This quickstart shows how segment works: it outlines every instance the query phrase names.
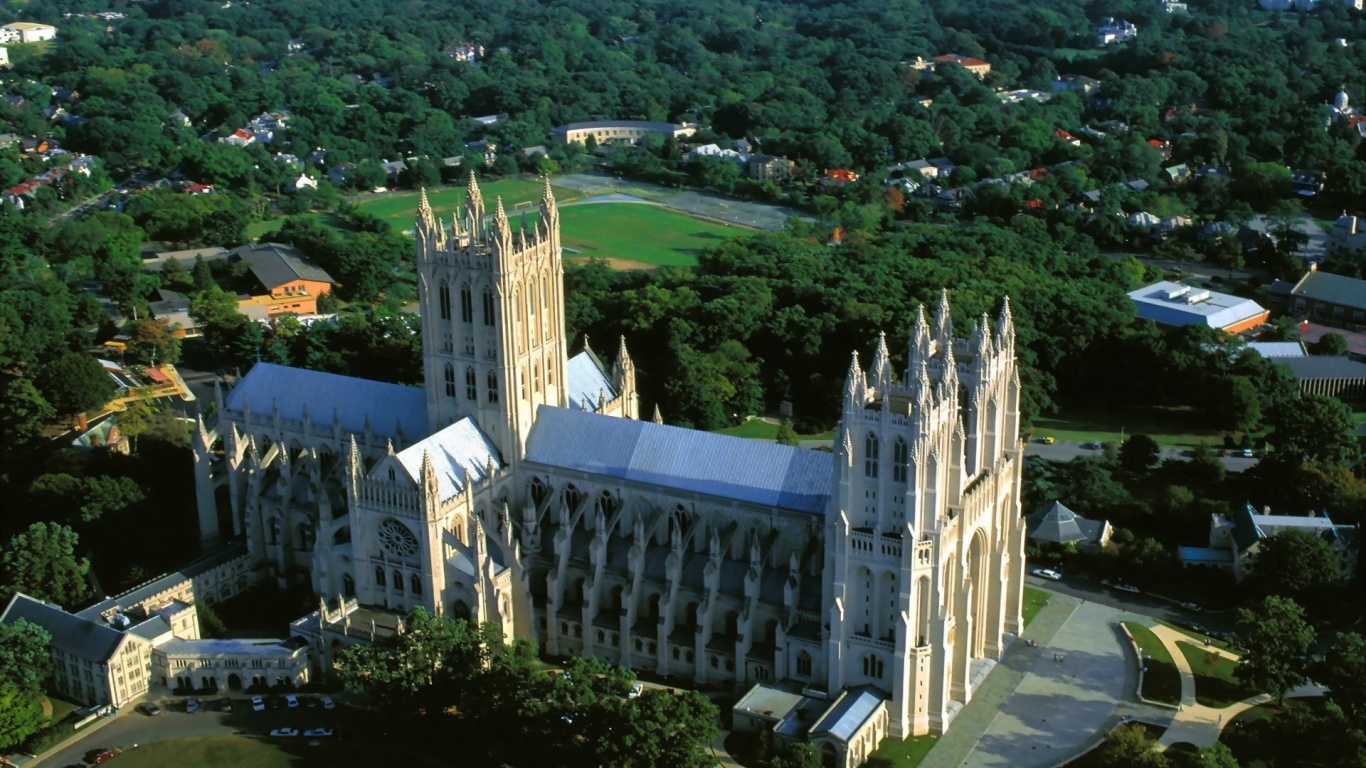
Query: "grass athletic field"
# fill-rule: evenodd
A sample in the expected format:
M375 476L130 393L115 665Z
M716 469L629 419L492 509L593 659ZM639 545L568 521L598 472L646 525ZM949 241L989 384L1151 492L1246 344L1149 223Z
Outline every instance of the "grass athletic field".
M703 250L728 238L752 232L748 227L705 219L658 205L627 202L595 202L560 207L562 241L569 259L603 258L615 269L652 269L662 266L692 267ZM513 227L521 226L524 211L528 228L535 223L542 187L539 181L514 179L480 183L486 207L491 213L497 196L501 196ZM411 231L419 197L417 193L380 193L352 199L361 210L383 219L399 231ZM465 196L465 187L445 187L428 192L428 199L438 220L448 221ZM282 225L283 218L250 224L245 231L252 240L266 237ZM560 205L581 198L579 191L551 187ZM344 222L333 214L312 214L328 227L343 228Z

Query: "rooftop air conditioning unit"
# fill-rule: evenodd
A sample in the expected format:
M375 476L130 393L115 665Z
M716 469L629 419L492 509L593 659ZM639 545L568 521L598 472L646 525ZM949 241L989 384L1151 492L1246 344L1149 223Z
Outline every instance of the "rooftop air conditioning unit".
M1162 294L1165 299L1170 300L1174 300L1189 293L1191 287L1187 286L1178 286L1173 288L1165 289Z
M1208 290L1203 290L1198 292L1189 294L1186 299L1187 304L1194 304L1206 301L1210 299L1211 295Z

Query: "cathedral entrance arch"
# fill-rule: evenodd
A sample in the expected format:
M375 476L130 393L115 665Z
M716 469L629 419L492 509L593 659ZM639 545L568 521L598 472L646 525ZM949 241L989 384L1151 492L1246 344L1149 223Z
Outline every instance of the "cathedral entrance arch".
M456 599L451 606L451 619L473 622L473 617L471 611L468 605L462 600Z
M984 537L980 529L973 534L968 552L967 583L970 588L968 603L969 636L965 638L969 645L968 649L970 658L982 658L985 650L985 636L984 625L987 587Z
M227 677L228 690L235 691L241 690L242 686L242 682L240 676L234 672Z

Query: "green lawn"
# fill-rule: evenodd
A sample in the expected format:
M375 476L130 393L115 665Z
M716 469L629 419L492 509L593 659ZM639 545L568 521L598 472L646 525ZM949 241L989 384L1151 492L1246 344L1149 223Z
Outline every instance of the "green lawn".
M1048 595L1047 591L1025 586L1022 609L1022 616L1024 624L1028 626L1039 612L1048 602Z
M1134 639L1143 655L1142 664L1146 669L1143 678L1141 693L1148 700L1161 703L1176 704L1180 702L1180 675L1167 648L1146 626L1133 622L1123 622L1122 624Z
M771 441L775 440L779 426L759 418L751 418L742 424L737 426L718 430L721 434L746 438ZM834 429L820 434L808 435L799 433L799 438L803 440L816 440L833 441L835 434Z
M1158 623L1190 638L1197 643L1202 645L1206 639L1209 639L1215 647L1236 653L1240 652L1229 646L1227 642L1211 638L1191 631L1166 621L1158 620Z
M913 768L919 765L930 751L938 742L937 735L927 735L899 740L892 738L885 739L871 755L865 765L871 768Z
M1178 646L1196 676L1196 702L1206 706L1222 708L1256 695L1257 692L1246 688L1234 675L1237 663L1225 657L1208 651L1202 647L1181 641Z
M52 709L49 719L49 723L54 724L59 722L84 705L51 694L46 698Z
M1034 419L1033 438L1051 436L1064 440L1086 442L1121 442L1121 436L1126 438L1135 434L1147 434L1163 447L1194 447L1203 443L1215 449L1222 446L1223 433L1212 430L1189 430L1193 414L1188 411L1173 409L1125 413L1072 411L1052 417Z
M535 207L541 197L544 183L534 180L507 179L479 183L487 212L491 214L495 209L497 198L501 197L505 208L510 217L515 216L519 205ZM355 202L360 209L387 221L400 231L411 231L419 198L418 192L399 192L367 196ZM452 214L464 200L466 191L464 184L428 190L428 200L437 218L449 221ZM576 191L553 188L557 200L560 204L579 195Z

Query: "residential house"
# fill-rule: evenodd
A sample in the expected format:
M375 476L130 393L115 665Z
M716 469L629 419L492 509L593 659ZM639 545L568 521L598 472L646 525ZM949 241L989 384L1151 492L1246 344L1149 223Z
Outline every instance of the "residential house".
M220 138L218 142L230 145L244 147L256 142L256 136L252 133L243 129L236 129L232 133L225 137Z
M1053 92L1073 91L1084 95L1088 95L1099 89L1101 84L1097 79L1081 75L1069 74L1056 77L1053 82Z
M1067 131L1062 129L1056 129L1054 132L1055 137L1062 142L1070 145L1079 147L1082 143L1079 139Z
M1160 5L1164 11L1170 14L1177 13L1186 13L1188 9L1187 3L1176 0L1160 0Z
M914 160L900 163L886 167L887 172L893 174L900 172L907 176L918 175L920 180L933 180L939 177L939 170L926 159L921 158Z
M1335 222L1329 235L1328 242L1328 248L1335 250L1347 250L1366 249L1366 219L1353 215L1349 215L1344 212Z
M545 157L549 155L549 149L544 145L534 145L536 146L524 147L521 151L524 156L530 158L538 156Z
M784 181L791 178L795 170L795 163L787 158L763 154L755 154L750 157L748 164L748 172L751 177L760 180Z
M167 324L176 336L183 338L199 337L202 333L190 312L191 302L189 298L177 292L165 289L158 289L159 300L149 303L148 308L153 318Z
M1138 317L1151 320L1161 325L1176 326L1199 324L1233 333L1238 333L1265 323L1271 313L1253 300L1170 282L1162 281L1133 291L1128 294L1134 305Z
M395 184L397 183L401 174L409 168L403 160L390 161L384 160L380 164L382 169L386 174L390 183Z
M0 66L7 67L10 65L10 60L7 47L0 45Z
M877 687L867 685L846 689L833 698L816 687L804 687L788 683L757 684L744 694L733 708L734 731L755 735L766 750L778 751L797 743L808 743L821 754L822 765L840 768L854 768L865 763L887 732L888 723L887 694ZM809 666L809 655L802 650L795 664L800 668Z
M1158 226L1161 222L1160 218L1148 212L1136 212L1128 216L1125 221L1126 225L1132 228L1143 230L1150 230Z
M1308 318L1320 323L1355 330L1366 327L1366 280L1319 271L1316 265L1311 265L1310 270L1293 285L1285 281L1277 281L1268 289L1272 299L1285 312L1299 318Z
M1294 170L1291 174L1291 186L1295 194L1304 197L1313 197L1323 190L1327 174L1321 171L1307 170Z
M1107 16L1096 30L1096 39L1098 44L1102 46L1129 41L1137 37L1137 26L1125 20Z
M933 62L936 69L939 65L948 64L958 64L981 79L991 72L991 65L983 60L958 54L948 54L934 57Z
M338 186L342 186L345 182L348 174L354 167L354 163L344 163L332 167L328 173L329 181Z
M468 143L465 148L467 153L482 157L485 166L492 166L497 159L497 147L496 143L486 140L479 140L479 141Z
M1184 164L1178 164L1163 169L1163 173L1169 183L1176 184L1184 183L1192 178L1193 174L1189 167Z
M719 157L727 159L742 167L747 165L750 157L734 149L724 149L713 143L696 147L688 152L684 158L684 162L691 162L700 157Z
M1000 101L1005 104L1012 104L1019 103L1023 101L1032 101L1040 103L1045 103L1051 99L1051 95L1043 91L1032 89L1016 89L1012 90L998 92L997 96Z
M509 116L508 113L499 113L499 114L475 117L470 119L474 122L485 127L491 127L507 120Z
M182 110L178 109L168 116L168 118L173 124L184 127L188 127L192 124L190 118Z
M691 136L696 130L696 126L688 123L676 124L664 122L624 120L620 121L599 121L572 123L553 128L551 132L552 138L562 144L578 143L585 144L591 136L598 145L617 143L634 145L647 135L655 134L677 139Z
M1294 529L1325 540L1338 559L1339 573L1343 579L1349 580L1354 576L1357 559L1356 551L1360 543L1360 532L1357 526L1335 524L1327 515L1313 516L1271 515L1269 508L1258 514L1251 505L1244 505L1230 516L1212 514L1209 538L1209 549L1225 549L1231 553L1231 567L1236 578L1240 581L1254 571L1256 557L1263 541L1284 531Z
M831 185L842 185L858 181L859 175L851 170L843 169L827 169L824 175L824 183Z
M297 177L292 179L287 186L287 190L293 193L297 193L306 189L316 189L318 185L317 180L301 172Z

